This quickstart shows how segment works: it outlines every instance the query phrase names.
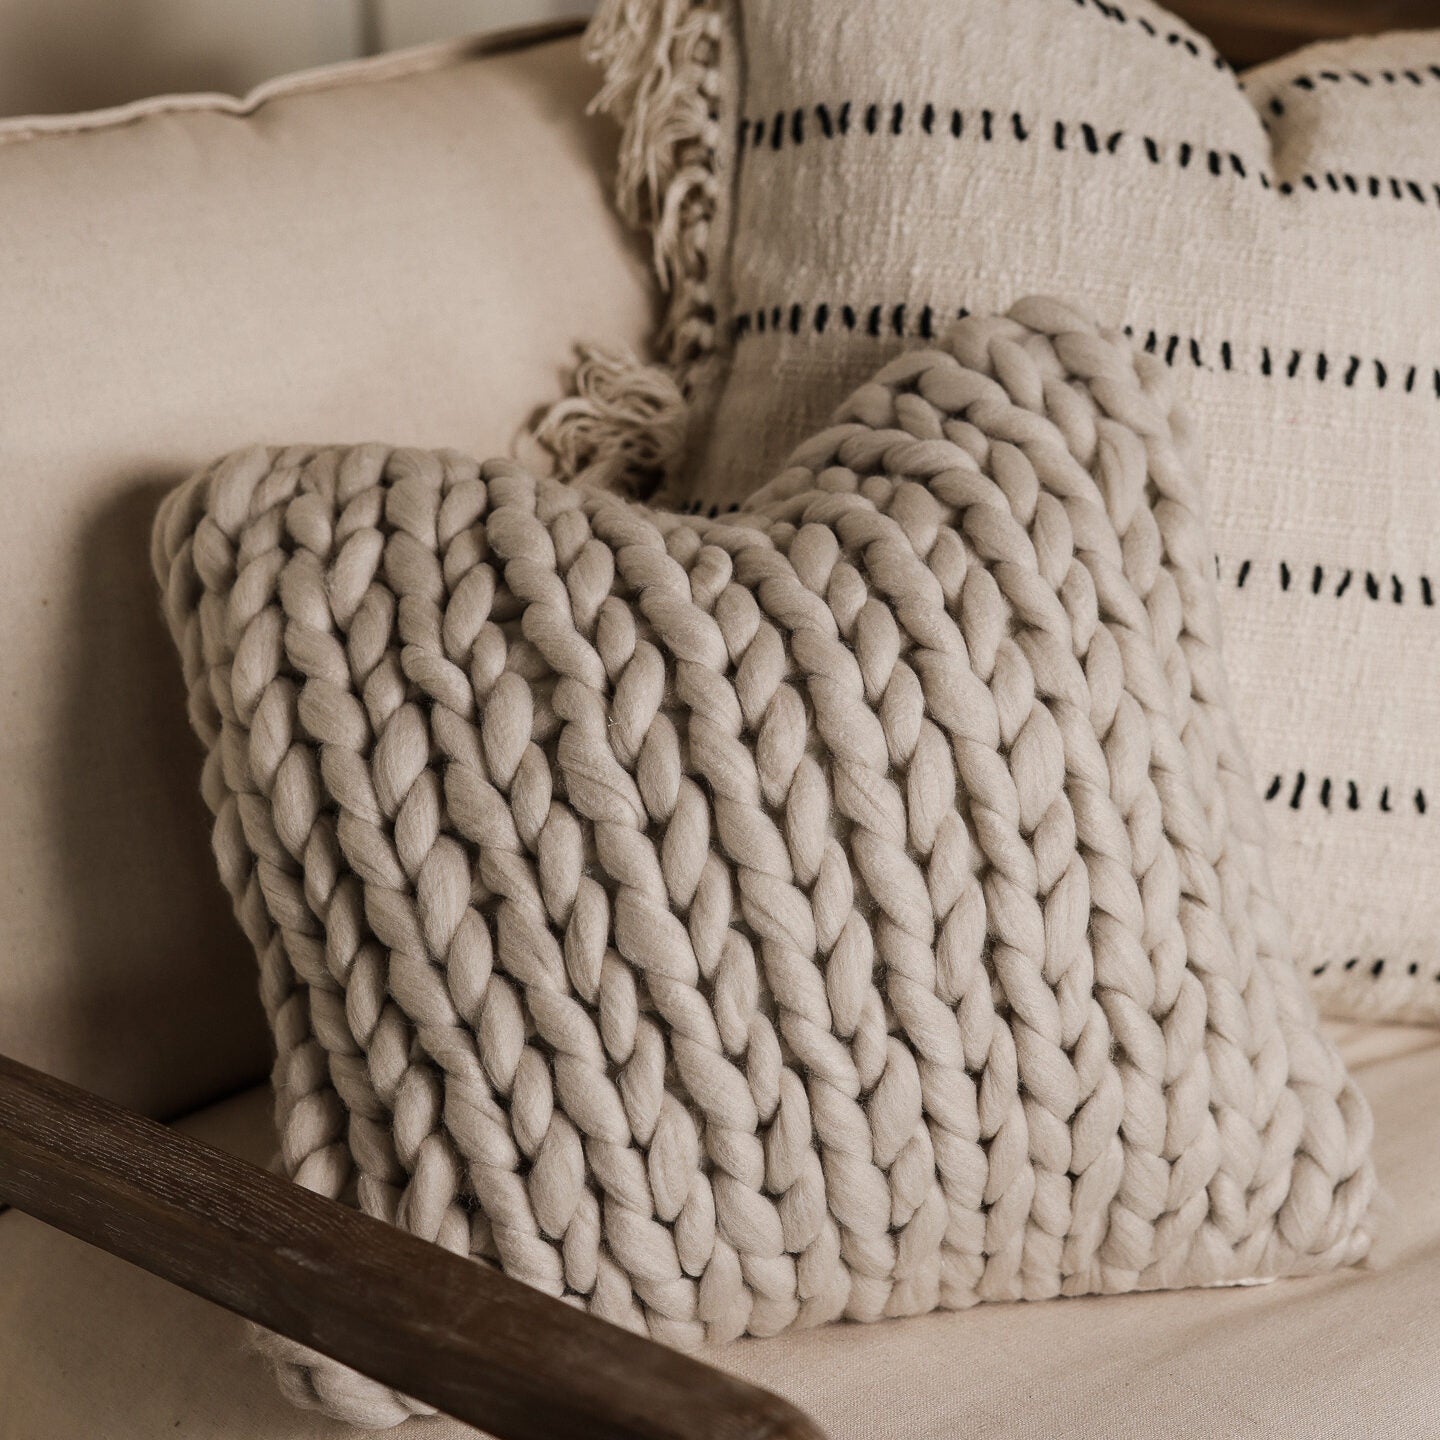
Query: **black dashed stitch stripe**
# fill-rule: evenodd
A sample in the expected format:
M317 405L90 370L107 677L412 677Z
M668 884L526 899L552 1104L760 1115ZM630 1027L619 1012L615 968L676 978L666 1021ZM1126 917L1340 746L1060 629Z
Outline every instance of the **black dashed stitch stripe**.
M1422 182L1412 178L1372 175L1362 177L1347 171L1306 172L1293 179L1275 183L1260 162L1246 163L1241 155L1181 141L1173 147L1173 162L1187 171L1198 155L1204 160L1199 170L1213 178L1254 181L1287 197L1301 191L1413 202L1431 208L1440 208L1440 182ZM801 107L790 112L780 111L768 120L741 121L737 128L741 148L781 150L788 144L798 147L805 142L807 108ZM1055 120L1052 131L1054 148L1059 152L1074 148L1068 142L1071 127L1078 128L1083 154L1120 156L1127 133L1119 129L1103 138L1092 122ZM878 101L865 105L863 123L867 135L905 135L906 103L897 100L888 106L888 119ZM828 106L818 102L812 108L820 136L826 139L849 135L850 101L842 105L838 127L832 120ZM1009 113L1009 135L1017 142L1028 141L1035 123L1019 112ZM1000 135L996 112L987 108L979 110L981 140L992 144ZM1170 149L1152 136L1138 137L1150 163L1159 164L1170 157ZM925 136L934 136L935 109L931 102L922 109L920 129ZM966 129L964 112L957 108L951 111L950 134L959 139Z
M1362 72L1351 69L1343 71L1328 70L1291 76L1284 84L1312 93L1319 89L1322 82L1326 85L1335 85L1343 83L1357 83L1367 87L1380 83L1391 86L1407 82L1416 86L1440 81L1440 65L1430 64L1422 69L1408 68L1399 71L1386 69L1376 72Z
M1310 786L1306 770L1300 769L1292 774L1274 773L1264 792L1264 799L1269 802L1283 801L1287 808L1297 811L1305 807L1307 792L1326 810L1330 811L1335 786L1343 783L1346 793L1346 810L1359 812L1368 808L1389 815L1428 815L1428 805L1424 790L1417 787L1409 795L1408 804L1403 802L1398 805L1392 800L1392 792L1400 787L1382 783L1368 807L1362 800L1357 782L1352 779L1334 781L1328 776L1322 777L1318 787Z
M1420 974L1421 966L1419 961L1404 962L1384 957L1366 957L1355 955L1342 960L1327 960L1311 967L1311 976L1318 978L1335 970L1349 975L1377 980L1386 974L1396 974L1403 970L1406 977L1415 978ZM1440 981L1440 970L1432 976L1436 981Z
M788 112L780 111L768 119L740 122L737 129L741 148L780 150L787 144L802 145L807 135L806 116L812 110L820 138L831 139L848 135L852 101L841 105L838 125L829 106L822 102ZM1052 130L1054 148L1062 151L1072 148L1068 142L1071 127L1078 129L1084 154L1119 156L1127 133L1122 129L1103 135L1092 122L1055 120ZM1267 189L1271 179L1258 162L1248 163L1234 151L1205 150L1208 173L1217 178L1228 174L1241 181L1257 177ZM882 106L877 102L866 104L862 115L866 134L905 135L906 104L896 101L890 105L888 123L882 124ZM1160 165L1169 157L1183 169L1188 168L1197 151L1190 141L1167 146L1152 136L1139 136L1149 162ZM990 144L1000 138L1001 114L987 107L977 110L979 138ZM1009 136L1022 143L1031 138L1035 122L1018 111L1007 114ZM920 111L920 133L935 136L937 112L933 102L927 102ZM966 113L957 107L950 111L949 135L958 139L966 132Z
M1078 7L1121 25L1133 24L1151 38L1161 39L1192 57L1207 61L1217 70L1233 74L1233 70L1226 60L1207 46L1203 47L1191 37L1176 31L1161 31L1145 16L1132 17L1118 5L1107 3L1107 0L1074 0Z
M1414 587L1408 586L1405 578L1395 573L1364 570L1363 592L1368 599L1378 603L1385 599L1395 605L1418 604L1424 607L1434 608L1434 592L1429 576L1417 575ZM1351 587L1356 571L1346 568L1330 590L1326 589L1326 570L1318 563L1310 567L1310 581L1306 593L1312 596L1343 597ZM1290 592L1293 583L1304 571L1304 567L1280 559L1276 564L1276 578L1282 592ZM1233 583L1235 589L1244 589L1255 568L1255 561L1244 559L1235 567ZM1225 580L1225 565L1217 555L1217 579Z
M1271 377L1277 373L1272 346L1262 344L1257 357L1238 354L1234 341L1224 339L1207 355L1199 337L1160 333L1152 329L1146 332L1142 348L1172 366L1185 362L1195 368ZM1353 353L1341 356L1291 347L1284 354L1283 373L1287 379L1326 382L1334 371L1346 388L1353 388L1364 379L1380 391L1389 388L1392 374L1399 373L1397 367L1376 357L1367 360ZM763 309L738 313L729 321L732 340L780 329L782 307L775 307L768 326ZM896 335L923 334L924 318L913 328L904 319L905 303L873 306L868 333L880 335L882 311L890 311L888 329ZM791 334L809 330L823 335L827 322L818 318L822 310L828 319L835 302L822 302L807 313L802 305L790 304L782 308L791 315ZM1409 365L1402 392L1415 394L1419 366ZM1440 400L1440 366L1432 369L1434 397ZM932 304L916 312L921 317L938 313ZM842 312L853 315L852 303L845 303ZM855 329L854 322L846 319L846 329ZM1133 326L1125 326L1126 334L1135 334Z

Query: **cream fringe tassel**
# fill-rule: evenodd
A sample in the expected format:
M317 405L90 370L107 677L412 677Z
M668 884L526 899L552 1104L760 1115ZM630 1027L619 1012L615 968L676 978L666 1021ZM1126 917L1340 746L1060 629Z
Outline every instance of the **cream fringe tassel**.
M644 499L662 487L683 453L689 408L670 370L642 363L631 352L586 348L574 376L575 394L554 404L535 427L534 438L554 456L559 475Z
M586 34L587 56L604 70L604 82L591 108L613 115L622 126L616 187L617 207L627 222L653 230L653 266L670 303L658 344L658 365L612 349L593 348L584 353L575 377L575 394L552 407L535 428L534 438L553 454L560 474L648 495L672 480L686 449L693 375L714 353L716 316L706 253L716 206L720 24L717 0L603 0Z

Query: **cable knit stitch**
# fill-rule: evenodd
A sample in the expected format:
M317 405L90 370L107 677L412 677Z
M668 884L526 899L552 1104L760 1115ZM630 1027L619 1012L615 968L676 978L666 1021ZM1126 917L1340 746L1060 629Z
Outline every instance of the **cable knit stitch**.
M282 1163L295 1180L675 1346L1006 1299L1206 1284L1324 1269L1362 1256L1372 1187L1367 1108L1315 1026L1268 883L1261 807L1226 706L1209 538L1166 367L1057 301L959 325L947 347L895 359L740 512L713 520L653 511L600 491L532 477L513 463L376 447L244 451L175 491L156 524L155 559L202 740L219 867L258 955L274 1033ZM288 1392L357 1424L392 1425L418 1406L320 1357L277 1345Z

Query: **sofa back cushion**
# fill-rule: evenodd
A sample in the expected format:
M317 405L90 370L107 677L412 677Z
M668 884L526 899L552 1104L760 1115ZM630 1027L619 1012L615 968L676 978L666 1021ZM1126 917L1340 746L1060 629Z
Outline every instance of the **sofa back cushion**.
M0 475L6 502L0 537L0 609L5 625L0 717L0 1051L156 1113L173 1113L265 1072L268 1049L252 964L210 861L199 768L148 563L148 532L160 494L215 453L258 439L388 440L502 453L535 410L560 392L578 336L639 337L653 318L643 265L613 221L605 187L614 134L582 112L591 85L572 34L557 31L444 46L271 84L242 102L187 96L94 116L0 126Z

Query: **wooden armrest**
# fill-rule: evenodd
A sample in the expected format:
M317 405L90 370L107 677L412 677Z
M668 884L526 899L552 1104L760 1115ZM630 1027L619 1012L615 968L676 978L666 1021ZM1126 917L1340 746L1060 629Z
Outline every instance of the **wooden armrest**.
M814 1425L787 1401L583 1313L480 1264L450 1253L64 1083L0 1056L0 1200L506 1440L824 1440Z

